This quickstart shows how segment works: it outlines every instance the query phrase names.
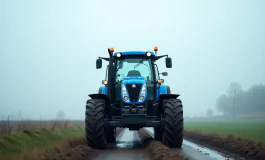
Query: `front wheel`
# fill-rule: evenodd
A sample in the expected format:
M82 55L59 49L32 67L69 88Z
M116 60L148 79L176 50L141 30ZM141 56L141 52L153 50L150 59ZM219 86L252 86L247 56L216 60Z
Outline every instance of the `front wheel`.
M178 148L182 146L183 138L183 113L182 104L181 100L177 99L166 99L163 101L164 119L164 125L162 133L162 142L167 146L171 148Z
M86 133L86 137L87 145L93 148L102 149L106 148L107 144L107 133L105 128L104 125L105 113L104 115L105 106L105 102L104 100L90 99L89 101L88 99L86 106L85 122L86 128L85 126Z

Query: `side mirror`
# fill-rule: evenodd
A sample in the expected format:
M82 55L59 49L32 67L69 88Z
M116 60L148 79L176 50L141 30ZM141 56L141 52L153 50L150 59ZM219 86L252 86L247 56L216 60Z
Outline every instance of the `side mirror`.
M97 59L96 62L96 69L100 69L102 66L102 59Z
M164 76L168 76L168 74L169 73L165 72L160 73Z
M172 59L168 57L164 60L166 60L166 67L168 68L172 68Z

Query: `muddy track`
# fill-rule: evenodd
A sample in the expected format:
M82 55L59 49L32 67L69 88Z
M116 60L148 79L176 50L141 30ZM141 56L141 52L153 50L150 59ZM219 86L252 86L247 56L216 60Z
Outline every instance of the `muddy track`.
M214 138L210 137L205 139L205 135L203 138L190 134L189 136L185 131L185 137L189 137L192 141L186 139L184 140L182 148L176 149L172 149L165 146L160 142L153 139L153 128L146 128L139 131L130 131L127 129L118 129L116 133L116 143L112 144L108 144L108 148L103 150L99 150L93 149L89 147L85 144L85 139L78 142L72 143L72 148L66 151L62 152L58 151L55 155L43 157L41 160L115 160L119 159L124 160L187 160L185 159L194 160L234 160L232 159L239 160L245 159L231 154L225 154L221 150L217 151L209 148L215 148L213 147L206 148L210 145L205 144L204 146L199 145L197 142L201 141L200 144L207 141L208 142ZM256 158L264 158L259 155L261 154L256 154L255 160L259 160ZM221 145L217 143L213 145Z
M94 149L91 148L86 145L86 141L85 139L81 139L79 140L78 140L70 142L69 146L70 148L66 151L60 151L60 150L55 148L55 149L57 152L56 154L50 155L45 155L45 154L40 157L39 160L90 160L94 157L100 154L100 150ZM124 130L120 128L116 130L116 135L118 135Z
M255 143L251 141L231 136L227 136L226 138L221 138L220 136L211 134L203 134L196 132L189 132L185 131L184 134L186 139L188 139L196 143L213 148L222 152L225 152L233 156L234 159L242 159L242 157L249 160L265 160L265 147L260 143Z
M97 156L92 159L94 160L115 160L119 159L124 160L148 160L149 158L141 139L137 131L130 131L127 129L125 129L116 137L117 139L116 143L108 145L108 149L104 150L100 150L102 151Z
M85 144L85 140L80 141L72 144L72 148L66 151L62 152L58 151L55 155L42 157L41 160L115 160L119 159L126 160L178 160L184 160L183 156L176 153L171 152L171 150L163 145L159 142L154 140L149 134L147 134L145 130L135 131L130 131L127 129L121 129L116 132L117 139L116 143L112 144L108 144L108 148L104 150L99 150L93 149L89 147Z
M245 159L241 157L237 157L235 158L233 154L231 154L212 149L210 149L214 147L205 147L207 146L200 145L197 143L195 143L184 138L182 148L174 149L166 149L170 151L170 155L174 155L183 156L190 160L245 160ZM153 129L151 128L145 128L145 131L153 137L154 136ZM161 146L160 144L159 146ZM185 135L184 136L185 138Z

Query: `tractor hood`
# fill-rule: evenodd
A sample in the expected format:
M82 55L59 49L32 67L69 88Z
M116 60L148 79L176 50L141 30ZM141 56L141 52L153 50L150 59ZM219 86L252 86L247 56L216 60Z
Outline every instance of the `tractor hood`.
M142 77L127 77L123 79L121 90L121 98L125 103L130 104L140 104L142 103L146 100L147 94L146 82L144 78Z

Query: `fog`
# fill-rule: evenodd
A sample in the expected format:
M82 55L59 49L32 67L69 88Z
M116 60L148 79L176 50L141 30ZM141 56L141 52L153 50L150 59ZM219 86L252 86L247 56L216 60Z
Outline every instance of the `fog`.
M159 48L158 54L169 54L173 61L173 68L167 70L164 59L158 62L159 70L168 72L168 76L164 78L167 85L171 86L171 91L180 95L183 102L185 116L205 116L208 108L214 108L214 114L218 113L215 107L216 100L221 94L225 93L228 86L233 80L240 83L243 89L248 89L254 84L265 84L265 5L265 0L224 0L220 1L206 0L199 1L195 0L178 1L174 0L160 1L156 0L134 1L115 0L111 1L88 1L84 0L74 1L59 0L55 1L49 0L42 1L28 0L18 1L0 0L0 71L1 75L0 84L0 116L15 114L20 111L24 117L30 117L36 119L43 115L46 119L53 118L58 110L63 110L67 118L74 119L84 119L85 103L89 94L97 92L105 75L105 70L107 63L103 61L103 69L96 70L95 62L98 56L108 56L107 47L114 47L115 51L138 50L152 50L156 44Z

